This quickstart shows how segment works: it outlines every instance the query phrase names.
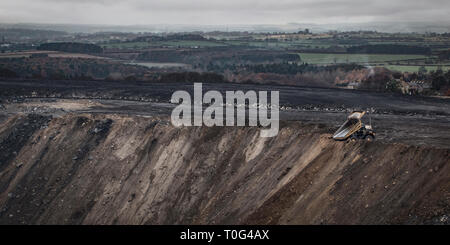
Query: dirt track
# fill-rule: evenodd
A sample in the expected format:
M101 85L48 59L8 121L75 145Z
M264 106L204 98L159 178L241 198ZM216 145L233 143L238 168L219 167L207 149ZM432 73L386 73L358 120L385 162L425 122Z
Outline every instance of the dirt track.
M169 116L175 105L169 103L132 101L100 99L79 99L75 100L71 99L45 99L29 98L17 103L5 103L0 111L0 120L5 119L10 115L18 113L37 113L55 116L61 116L68 113L96 113L130 115L151 117L154 116ZM450 148L450 116L446 115L406 113L394 114L396 113L379 113L375 112L365 117L363 121L367 123L371 122L377 134L377 139L386 142L394 142L403 143L420 146L431 146L437 148ZM346 119L351 109L333 111L316 108L304 109L291 108L284 109L279 113L282 121L297 121L310 124L322 125L329 128L329 134L335 131Z
M228 91L239 90L246 91L250 90L263 91L280 91L280 105L299 109L312 110L330 110L339 111L355 109L367 109L378 113L389 114L395 114L450 115L450 99L423 97L417 97L352 90L325 88L316 88L269 85L235 84L203 84L204 91L209 90ZM71 81L23 80L0 80L0 98L11 98L24 96L30 97L34 95L40 97L69 98L92 98L159 102L169 102L172 94L177 90L184 90L192 93L193 85L189 84L172 83L168 84L137 82Z

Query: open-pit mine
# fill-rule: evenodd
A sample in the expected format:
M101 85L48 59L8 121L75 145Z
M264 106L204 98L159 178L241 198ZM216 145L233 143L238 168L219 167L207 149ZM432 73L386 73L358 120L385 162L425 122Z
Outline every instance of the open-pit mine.
M450 224L450 100L442 98L399 96L371 92L316 88L260 85L259 90L275 90L280 92L280 126L278 135L271 138L259 137L260 128L247 126L221 127L174 127L170 120L170 112L176 106L170 102L170 95L181 88L192 92L193 84L151 84L86 81L54 81L0 80L0 224ZM335 141L332 136L352 110L363 110L377 133L375 141ZM228 90L245 90L256 89L251 85L223 84L204 84L205 89Z

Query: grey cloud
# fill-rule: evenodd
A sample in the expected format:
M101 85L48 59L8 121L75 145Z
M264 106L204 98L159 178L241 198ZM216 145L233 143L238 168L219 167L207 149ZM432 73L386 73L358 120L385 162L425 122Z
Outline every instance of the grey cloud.
M448 15L450 8L450 1L440 0L423 1L413 0L374 0L370 1L350 0L340 0L336 1L326 0L208 0L125 0L121 1L117 0L16 0L14 1L0 1L0 22L32 22L55 23L94 24L129 25L138 24L258 24L283 24L291 22L316 23L363 22L374 21L409 21L450 22Z

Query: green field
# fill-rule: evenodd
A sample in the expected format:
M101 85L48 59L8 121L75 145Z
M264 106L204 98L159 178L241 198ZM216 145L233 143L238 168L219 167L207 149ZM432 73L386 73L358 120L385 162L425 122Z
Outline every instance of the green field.
M103 48L110 48L127 49L140 48L144 48L149 46L149 43L145 42L123 42L121 43L113 43L102 45Z
M152 45L157 45L177 47L195 47L193 46L202 47L213 47L226 46L226 44L220 42L210 41L167 41L163 42L160 42L152 43Z
M344 54L322 53L301 53L300 56L302 61L311 64L324 64L347 63L370 64L374 64L388 62L392 62L410 60L414 60L428 58L424 55L403 55L365 54Z
M210 41L186 41L180 40L182 41L174 41L152 42L127 42L117 43L105 44L101 46L104 48L108 48L129 49L140 49L150 47L166 46L171 47L211 47L226 46L226 44L220 42Z
M421 66L409 65L385 65L386 68L393 71L406 72L418 72L418 71ZM440 67L436 65L430 65L428 66L424 66L427 70L428 72L437 70ZM443 71L447 71L450 70L450 66L448 65L442 65L444 66L440 66Z

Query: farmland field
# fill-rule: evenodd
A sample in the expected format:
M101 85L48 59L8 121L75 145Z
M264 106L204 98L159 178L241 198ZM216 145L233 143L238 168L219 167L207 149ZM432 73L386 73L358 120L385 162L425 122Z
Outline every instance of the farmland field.
M185 67L189 66L187 64L179 63L175 63L151 62L128 62L130 63L125 63L127 64L144 66L150 68L162 68L179 67Z
M191 47L195 46L202 47L208 47L227 46L224 44L219 42L211 41L194 41L186 40L182 40L180 41L168 41L160 42L161 45L167 46L171 46L178 47L176 46L185 47Z
M97 59L109 59L104 57L89 54L75 53L64 52L54 51L18 51L20 52L16 52L2 53L0 55L0 59L5 58L28 58L35 54L45 54L49 56L47 57L58 58L76 58Z
M122 42L120 43L113 43L102 45L103 48L112 48L125 49L140 48L144 48L150 46L150 44L146 42Z
M130 42L114 43L102 45L102 47L107 48L130 49L140 49L150 47L164 46L175 47L212 47L225 46L227 45L219 42L211 41L195 41L185 40L181 40L179 41L167 41L145 42Z
M421 66L413 65L385 65L386 68L393 71L406 72L418 72ZM440 66L434 65L427 65L429 66L424 66L428 72L437 70L440 67L443 71L447 71L450 70L450 65L444 65Z
M373 64L376 63L389 62L410 60L414 60L428 58L424 55L401 55L379 54L346 54L324 53L301 53L300 56L302 61L311 64L323 64L346 63Z

